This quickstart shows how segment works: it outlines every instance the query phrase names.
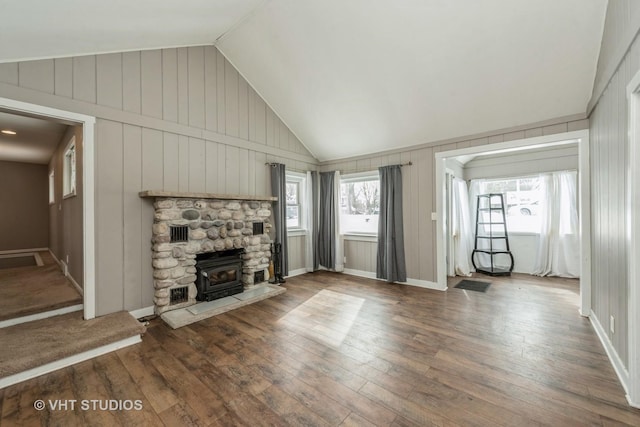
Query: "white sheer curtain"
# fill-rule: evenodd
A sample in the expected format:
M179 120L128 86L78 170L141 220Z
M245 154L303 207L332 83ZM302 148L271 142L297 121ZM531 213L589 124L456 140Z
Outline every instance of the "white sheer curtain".
M305 241L305 268L307 272L312 272L318 270L319 264L317 250L318 220L319 210L318 212L319 196L319 180L317 172L308 171L306 175L306 186L304 194L305 199L303 204L305 211L306 225L307 233Z
M471 226L471 218L469 202L469 194L466 182L454 176L452 183L452 197L452 229L454 252L454 270L456 275L470 276L472 268L470 260L473 247L473 232Z
M541 228L537 254L533 275L546 276L546 275L575 278L579 277L580 267L580 242L576 194L577 196L577 172L572 171L558 172L540 175L542 197L540 202Z
M477 201L477 196L484 193L484 189L483 186L484 180L478 179L470 180L469 191L469 198L470 226L471 253L473 252L476 229ZM487 254L477 253L475 257L476 265L488 265L490 262L490 258ZM486 239L480 239L479 244L479 249L487 249L488 247ZM472 264L471 270L475 271Z
M336 245L335 252L336 258L335 267L335 271L340 272L344 271L344 238L340 231L340 206L341 178L340 171L335 171L334 188L334 200L335 212L334 210L336 228L335 229L335 239Z

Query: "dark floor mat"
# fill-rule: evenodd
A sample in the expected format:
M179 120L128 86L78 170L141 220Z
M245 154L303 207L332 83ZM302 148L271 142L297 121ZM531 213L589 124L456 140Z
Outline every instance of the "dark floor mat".
M455 287L455 288L480 292L486 292L488 288L491 284L491 282L486 282L466 279L459 282Z

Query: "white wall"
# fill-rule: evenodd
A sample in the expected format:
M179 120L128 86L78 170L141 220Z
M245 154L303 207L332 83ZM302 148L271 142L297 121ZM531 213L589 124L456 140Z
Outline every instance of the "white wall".
M594 107L590 117L591 160L592 238L592 310L600 323L617 355L628 370L629 359L628 337L629 333L628 312L629 286L638 284L629 284L627 275L629 247L626 232L626 201L628 186L628 154L629 150L628 129L628 107L625 88L640 68L640 42L637 37L640 26L640 2L632 0L609 1L593 97L589 105ZM611 332L610 323L612 316L615 320L615 332Z

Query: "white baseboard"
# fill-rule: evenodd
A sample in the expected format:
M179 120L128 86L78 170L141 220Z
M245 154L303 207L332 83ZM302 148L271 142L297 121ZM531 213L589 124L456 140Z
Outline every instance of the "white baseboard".
M49 373L108 353L142 342L140 335L137 335L81 353L59 360L0 379L0 389Z
M9 254L17 254L21 253L36 252L47 251L50 249L46 248L33 248L31 249L7 250L1 251L0 250L0 255Z
M449 288L445 286L444 289L437 284L439 283L424 280L407 278L407 282L400 282L398 283L429 289L443 291L445 291Z
M375 272L370 272L361 270L349 269L345 268L343 272L345 274L353 275L355 276L368 278L373 279L377 279L376 276Z
M423 280L415 279L408 278L406 282L396 282L400 284L420 287L428 289L445 291L447 290L446 286L444 289L439 287L437 283ZM377 280L384 281L384 279L378 279L375 272L371 272L359 270L351 269L344 269L344 273L356 276L368 278Z
M149 306L139 309L128 312L135 318L138 319L145 317L155 315L154 306Z
M288 272L290 273L286 276L284 277L292 277L304 274L308 273L306 272L308 271L304 268L300 268L302 269L298 269L294 270Z
M83 289L75 280L70 274L66 274L68 275L66 276L80 294L80 295L84 295L84 293Z
M38 267L40 267L44 266L44 264L40 255L38 252L14 252L10 253L0 253L0 258L5 259L25 257L32 256Z
M48 250L50 254L54 260L59 266L61 269L63 273L71 282L78 291L80 294L84 296L84 290L76 281L73 277L73 276L69 274L68 267L66 263L58 259L53 252L49 249Z
M79 304L70 306L48 311L20 317L16 318L8 319L0 322L0 328L3 328L15 325L43 319L60 315L83 310L83 304Z
M627 399L632 407L635 404L629 400L628 390L629 374L618 354L612 344L594 312L592 311L589 318L594 329L601 342L610 361L625 391Z
M47 249L50 254L54 260L60 267L61 269L63 268L63 264L62 263L56 256L52 251L51 249Z

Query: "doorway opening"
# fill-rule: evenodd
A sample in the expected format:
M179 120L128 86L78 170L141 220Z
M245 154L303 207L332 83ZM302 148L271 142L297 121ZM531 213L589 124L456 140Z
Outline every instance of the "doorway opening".
M580 239L579 247L580 297L579 311L581 315L588 316L591 311L590 253L589 168L588 130L578 131L481 146L436 153L436 207L438 224L437 233L437 276L438 288L447 289L447 275L453 272L446 261L454 256L449 237L453 232L447 224L451 224L451 199L453 176L465 174L456 170L456 162L460 166L477 158L491 155L502 156L518 155L528 151L539 151L553 148L568 149L572 146L577 147L577 176L579 220L578 224ZM522 200L513 199L513 214L520 214L517 219L522 227L528 226L533 218L527 217L519 204ZM536 207L533 203L529 203L528 212L533 213Z
M37 215L29 224L22 224L23 233L18 232L15 236L17 240L4 250L5 253L35 252L46 261L42 268L53 265L62 272L61 276L71 283L81 295L83 318L88 319L95 318L95 274L94 211L94 117L4 98L0 98L0 115L7 130L11 131L12 123L17 128L22 126L24 137L19 143L12 143L10 139L4 138L3 155L8 158L0 159L13 166L36 169L43 175L38 186L42 185L42 194L23 194L25 200L44 197L46 213L36 209L32 212L14 212L15 215ZM50 304L46 312L36 312L3 321L4 326L48 317L71 309L68 302L66 307L57 309ZM20 239L26 239L27 233L41 227L29 242L20 243ZM47 143L43 135L53 134L53 141ZM46 236L42 242L43 227ZM33 270L36 278L40 271Z

